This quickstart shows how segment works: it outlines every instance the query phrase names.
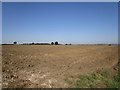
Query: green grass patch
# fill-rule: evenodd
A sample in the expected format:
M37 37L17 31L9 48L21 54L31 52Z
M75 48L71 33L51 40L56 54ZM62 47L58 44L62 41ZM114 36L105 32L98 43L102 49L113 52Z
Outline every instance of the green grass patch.
M110 75L110 73L106 71L100 71L99 73L97 72L98 73L94 73L87 75L77 76L76 79L77 80L73 82L68 79L64 80L69 84L72 84L73 86L73 88L93 88L102 87L103 86L105 88L120 88L120 71L113 77L115 78L108 78Z
M101 75L104 77L108 77L110 75L109 72L105 71L104 72L103 71Z
M118 71L118 72L114 77L112 80L103 80L103 81L107 86L109 88L120 88L120 71Z

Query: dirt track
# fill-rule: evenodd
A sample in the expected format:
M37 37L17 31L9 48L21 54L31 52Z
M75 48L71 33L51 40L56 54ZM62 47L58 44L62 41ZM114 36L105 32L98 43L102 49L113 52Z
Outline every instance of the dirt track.
M101 68L110 68L115 65L118 61L118 57L117 46L99 45L53 45L3 45L3 52L2 50L3 58L2 56L3 64L3 87L18 87L37 88L60 88L69 87L67 83L66 83L64 79L67 77L71 76L82 75L86 74L91 73Z

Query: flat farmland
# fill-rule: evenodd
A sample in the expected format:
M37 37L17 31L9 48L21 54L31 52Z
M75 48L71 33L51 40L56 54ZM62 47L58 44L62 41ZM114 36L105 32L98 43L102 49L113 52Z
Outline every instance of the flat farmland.
M104 45L3 45L2 48L2 61L3 81L3 88L29 88L64 88L73 87L66 82L66 78L79 76L82 75L86 75L94 72L100 69L105 69L112 70L111 68L118 63L118 46L116 45L110 45L112 46Z

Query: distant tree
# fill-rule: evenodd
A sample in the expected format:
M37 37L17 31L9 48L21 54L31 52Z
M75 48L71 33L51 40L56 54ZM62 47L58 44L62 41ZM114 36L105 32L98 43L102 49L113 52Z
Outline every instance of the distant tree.
M17 44L17 42L13 42L13 44Z
M111 44L107 44L110 46L111 46Z
M68 45L73 45L71 43Z
M51 42L51 45L54 45L54 42Z
M55 45L58 45L58 42L56 40Z
M36 44L34 42L31 44Z
M69 44L64 44L67 45Z

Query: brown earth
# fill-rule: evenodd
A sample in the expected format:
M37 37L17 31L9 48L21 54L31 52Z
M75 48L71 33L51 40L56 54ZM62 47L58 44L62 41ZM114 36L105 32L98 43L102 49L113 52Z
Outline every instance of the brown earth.
M107 45L3 45L2 48L2 63L3 69L2 67L3 75L3 88L66 88L70 86L65 82L65 80L64 79L71 76L83 75L97 71L99 69L109 69L110 71L110 68L117 64L118 60L118 46L116 45L109 46Z

